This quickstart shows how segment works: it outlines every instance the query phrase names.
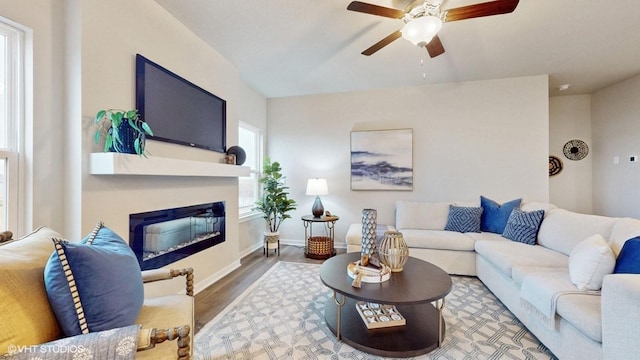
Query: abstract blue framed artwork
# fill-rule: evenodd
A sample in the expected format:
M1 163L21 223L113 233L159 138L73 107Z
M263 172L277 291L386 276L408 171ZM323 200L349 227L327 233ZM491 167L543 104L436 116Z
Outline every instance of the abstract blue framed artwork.
M413 186L412 141L412 129L399 129L394 130L356 131L351 132L351 190L412 190Z

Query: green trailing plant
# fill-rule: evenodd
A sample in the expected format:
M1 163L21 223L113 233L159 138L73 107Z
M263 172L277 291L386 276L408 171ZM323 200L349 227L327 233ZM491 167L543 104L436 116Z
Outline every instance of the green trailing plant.
M281 173L282 169L280 165L277 161L271 162L268 156L264 161L262 176L259 181L262 185L262 193L260 199L256 202L254 210L260 210L263 214L263 218L267 221L267 226L270 232L277 232L282 222L291 217L288 213L296 209L296 201L288 198L287 187L284 182L285 177Z
M97 128L94 134L95 143L98 144L101 138L105 137L104 152L125 152L126 145L123 139L122 129L121 124L126 121L135 134L135 139L133 145L136 154L147 157L145 149L147 135L153 136L153 132L148 124L142 120L137 109L131 110L107 109L109 110L100 110L96 115L94 122Z

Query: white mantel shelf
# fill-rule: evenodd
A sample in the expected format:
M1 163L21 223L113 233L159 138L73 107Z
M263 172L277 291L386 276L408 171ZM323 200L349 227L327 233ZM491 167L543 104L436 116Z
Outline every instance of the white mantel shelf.
M109 152L107 153L92 153L90 161L90 173L94 175L140 175L163 176L192 176L215 177L236 177L249 176L250 172L250 167L208 162L158 157L149 156L148 158L137 156L139 155L116 153Z

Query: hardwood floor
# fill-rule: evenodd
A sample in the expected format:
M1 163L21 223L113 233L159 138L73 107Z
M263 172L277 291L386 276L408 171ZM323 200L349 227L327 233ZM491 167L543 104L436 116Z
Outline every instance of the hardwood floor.
M241 266L214 284L200 292L195 297L195 335L205 324L211 320L221 311L276 263L280 261L310 263L322 263L324 260L315 260L304 257L304 247L286 245L282 245L280 249L280 256L271 252L268 258L264 256L262 249L257 250L241 259ZM345 253L345 249L336 249L338 254Z

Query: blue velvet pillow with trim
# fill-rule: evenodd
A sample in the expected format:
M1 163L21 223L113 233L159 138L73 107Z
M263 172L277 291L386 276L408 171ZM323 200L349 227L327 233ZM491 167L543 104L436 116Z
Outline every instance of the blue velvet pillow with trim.
M65 337L133 325L142 307L144 299L144 291L141 270L134 252L123 239L100 222L96 226L92 233L78 243L59 239L53 239L55 249L45 266L44 278L48 299Z
M617 258L616 263L614 270L614 273L640 274L640 236L627 240L624 244Z
M531 245L535 245L536 243L537 235L542 221L544 217L544 210L538 210L527 212L517 209L513 209L504 230L502 236L511 240Z
M513 200L500 204L483 196L480 196L480 203L483 210L481 221L481 231L502 234L513 209L520 207L522 200L518 199Z
M448 220L444 230L460 232L480 232L480 220L483 209L480 207L461 207L450 205L448 219Z

